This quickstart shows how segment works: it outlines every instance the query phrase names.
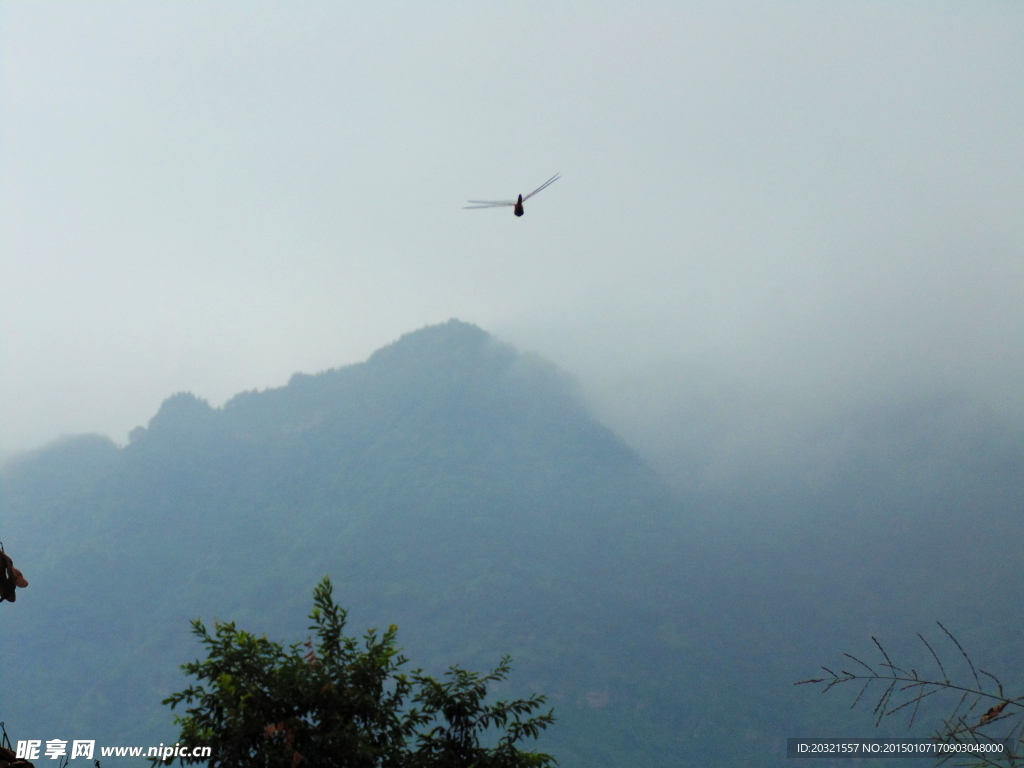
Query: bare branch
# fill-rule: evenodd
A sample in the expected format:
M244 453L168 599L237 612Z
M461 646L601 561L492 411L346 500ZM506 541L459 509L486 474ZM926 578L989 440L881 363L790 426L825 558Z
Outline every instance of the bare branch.
M937 624L956 645L968 663L979 689L982 689L982 685L976 671L972 661L955 637L946 629L942 623L937 621Z
M931 646L920 632L916 633L924 644L936 662L942 674L945 683L950 683L949 678L939 658Z
M1024 713L1024 696L1010 698L1005 692L1000 680L990 672L975 666L963 647L946 627L937 622L942 631L950 638L967 662L972 677L962 684L951 679L938 653L921 633L916 633L938 667L941 677L937 679L921 676L914 667L906 669L896 664L876 636L871 638L882 658L879 669L848 653L842 654L867 672L852 672L843 668L838 674L828 667L821 667L830 676L801 681L797 684L822 683L822 693L841 683L859 681L863 683L850 707L855 708L875 680L886 684L872 711L877 728L883 719L906 709L910 710L908 730L918 721L922 701L938 693L954 691L960 694L951 715L943 720L943 727L932 737L939 743L981 744L1007 740L1013 745L1009 751L998 756L987 753L970 753L967 763L954 763L950 765L995 766L1002 768L1019 768L1024 765L1024 723L1019 719L997 739L983 731ZM985 690L979 675L987 676L996 686L999 694ZM952 759L963 759L964 755L954 753L939 760L940 765Z

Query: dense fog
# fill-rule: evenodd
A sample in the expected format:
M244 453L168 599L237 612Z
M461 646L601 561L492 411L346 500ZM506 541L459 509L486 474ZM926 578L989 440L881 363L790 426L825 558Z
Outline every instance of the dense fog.
M1016 4L696 4L635 8L406 4L390 11L276 3L8 4L2 8L0 63L3 137L0 213L5 239L0 286L0 433L5 454L38 446L64 433L99 432L122 442L174 391L192 391L218 405L240 391L283 385L291 375L356 362L411 329L459 316L576 374L601 416L670 472L675 457L705 451L705 461L768 463L806 443L806 434L875 406L956 396L1006 417L1021 418L1024 365L1024 144L1024 13ZM564 175L515 219L508 209L464 211L465 200L515 198L558 171Z
M786 737L880 734L869 706L792 685L844 653L875 654L874 637L924 671L932 662L916 639L942 621L1019 696L1024 489L1024 5L1007 3L924 3L452 4L134 3L122 2L0 4L0 536L32 584L3 614L4 720L16 739L68 735L75 727L114 744L177 738L162 698L185 684L178 665L199 654L188 620L228 618L287 643L304 637L311 588L326 571L336 577L355 632L396 622L409 653L435 672L457 661L482 670L509 651L519 666L506 691L547 693L560 719L544 742L566 767L600 765L784 765ZM517 218L510 208L462 210L469 200L512 200L561 173ZM914 726L925 736L947 711L937 695ZM963 659L940 632L943 658Z

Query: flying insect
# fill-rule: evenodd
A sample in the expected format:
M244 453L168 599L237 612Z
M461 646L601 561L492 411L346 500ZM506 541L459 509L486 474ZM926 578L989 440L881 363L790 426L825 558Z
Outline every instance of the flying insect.
M524 215L524 202L541 191L560 178L560 174L556 174L539 187L525 196L520 194L517 201L467 201L472 204L464 207L464 209L474 209L500 207L513 207L515 216L520 217Z

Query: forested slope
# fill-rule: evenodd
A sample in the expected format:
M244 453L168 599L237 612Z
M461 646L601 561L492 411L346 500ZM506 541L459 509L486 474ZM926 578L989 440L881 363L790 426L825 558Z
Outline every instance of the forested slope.
M178 736L160 699L183 686L178 665L199 655L187 622L219 618L282 641L304 640L312 587L330 573L339 603L350 608L350 632L397 623L408 656L434 674L454 663L483 670L511 652L516 666L508 691L548 693L559 720L540 743L566 765L781 765L786 736L872 734L870 713L849 713L850 697L819 695L790 685L846 650L861 651L869 634L883 635L897 648L936 618L948 623L992 666L1019 682L1020 518L1024 501L1019 435L974 422L949 428L942 405L905 424L887 415L861 429L860 446L819 481L768 497L739 488L717 495L674 496L633 450L586 413L571 381L548 363L506 347L475 326L453 321L409 334L362 363L314 375L296 374L285 388L240 394L216 410L191 394L173 395L123 449L95 435L70 439L9 463L4 471L2 539L32 582L16 604L0 606L4 696L0 715L16 738L94 738L102 744L157 744Z

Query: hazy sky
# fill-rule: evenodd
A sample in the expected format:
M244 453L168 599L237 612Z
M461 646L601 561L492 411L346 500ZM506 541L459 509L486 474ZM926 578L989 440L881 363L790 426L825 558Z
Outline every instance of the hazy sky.
M280 386L292 375L359 361L405 332L455 316L573 371L607 420L628 433L628 421L682 434L693 408L730 414L739 424L783 422L898 394L962 390L1012 414L1024 412L1024 4L1017 2L516 3L2 2L0 10L0 443L6 452L34 447L65 433L97 431L121 441L175 391L189 390L218 406L238 391ZM507 198L532 189L558 171L564 177L530 202L521 220L506 209L463 211L466 199Z

